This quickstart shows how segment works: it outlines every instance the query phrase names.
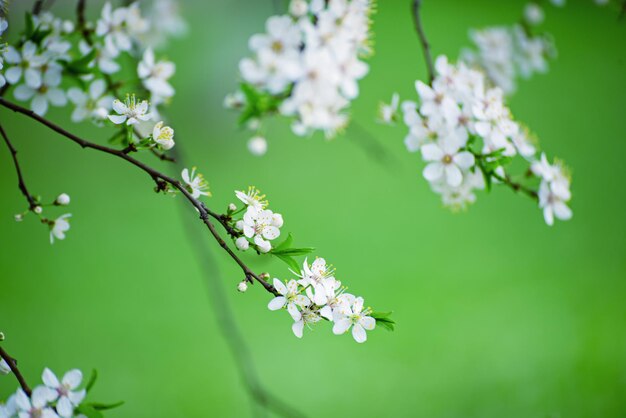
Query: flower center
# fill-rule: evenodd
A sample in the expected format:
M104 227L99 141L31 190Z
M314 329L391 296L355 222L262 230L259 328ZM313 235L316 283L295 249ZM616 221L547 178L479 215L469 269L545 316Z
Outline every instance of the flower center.
M452 163L452 157L449 155L445 155L442 160L443 164L445 164L447 165Z

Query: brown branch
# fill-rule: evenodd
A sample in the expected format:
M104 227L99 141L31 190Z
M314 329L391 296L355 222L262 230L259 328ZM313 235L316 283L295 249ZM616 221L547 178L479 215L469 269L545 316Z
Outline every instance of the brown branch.
M415 28L419 39L421 44L424 57L428 72L429 84L433 84L432 83L435 77L435 72L432 58L430 49L430 45L423 29L420 14L421 0L413 0L412 7L412 11Z
M88 45L92 46L93 42L89 28L87 26L87 21L85 16L86 8L86 0L78 0L76 9L77 23L77 29L80 31L83 38L87 43Z
M534 190L520 183L514 182L508 175L502 176L497 174L496 172L491 173L492 177L506 185L510 187L513 191L517 192L521 192L527 195L535 200L538 200L538 193Z
M17 151L9 139L2 125L0 123L0 134L4 140L10 152L15 166L15 170L18 178L18 187L21 192L25 197L29 204L29 210L34 210L34 208L38 206L36 199L32 196L27 187L25 182L17 156Z
M40 14L43 8L44 4L44 0L37 0L34 4L32 9L32 13L33 15L37 15Z
M11 370L15 376L24 392L30 397L32 392L30 388L25 380L18 367L15 359L13 358L0 346L0 357L5 360Z
M304 414L280 399L265 388L259 377L252 353L238 325L233 311L219 276L220 274L218 267L209 249L205 248L206 241L202 240L183 206L179 205L181 222L183 222L189 245L194 252L199 265L204 271L205 282L215 316L216 322L232 354L245 388L254 402L264 408L271 411L280 416L290 418L305 418ZM184 158L178 146L173 152L180 167L184 166ZM207 209L210 215L219 218L220 224L227 218L223 215L215 214Z
M275 288L266 281L254 273L228 246L216 230L214 225L209 221L209 214L205 205L194 197L180 181L164 174L123 152L123 150L119 150L100 145L86 140L79 137L28 109L13 103L3 98L0 98L0 105L31 118L63 136L69 139L83 148L93 149L122 159L142 170L150 176L157 184L157 190L163 190L165 182L182 193L185 197L197 210L202 221L209 230L211 234L218 243L239 266L244 273L246 280L252 283L256 281L262 284L267 291L275 295L279 295Z

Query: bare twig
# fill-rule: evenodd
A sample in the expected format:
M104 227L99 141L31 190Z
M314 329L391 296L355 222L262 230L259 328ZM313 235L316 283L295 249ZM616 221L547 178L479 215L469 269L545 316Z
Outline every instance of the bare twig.
M27 200L29 204L29 210L33 210L34 208L38 206L36 200L30 192L29 192L25 182L17 156L17 151L9 139L2 125L0 123L0 134L4 140L12 156L13 161L15 166L16 173L18 178L18 187Z
M275 295L279 294L273 286L253 272L229 247L219 234L209 219L209 216L215 217L220 216L213 212L209 211L205 205L191 195L185 186L178 180L164 174L123 152L123 150L119 150L97 144L81 138L73 134L56 124L38 115L32 111L0 97L0 105L26 116L44 125L54 131L69 139L83 148L93 149L119 158L124 160L140 169L149 175L155 182L157 186L157 190L164 190L168 184L182 193L185 197L197 210L202 221L209 230L211 234L218 243L239 266L242 270L245 276L246 280L252 284L255 281L259 282L267 291Z
M18 367L15 359L13 358L0 346L0 357L5 360L11 370L15 376L24 392L30 397L32 392L30 388L25 380Z
M424 57L428 72L429 84L433 84L432 83L435 77L435 72L432 58L430 49L430 45L423 29L420 14L421 0L413 0L412 7L413 16L415 28L421 44Z
M32 13L33 15L37 15L40 14L43 8L44 4L44 0L37 0L34 4L32 9Z

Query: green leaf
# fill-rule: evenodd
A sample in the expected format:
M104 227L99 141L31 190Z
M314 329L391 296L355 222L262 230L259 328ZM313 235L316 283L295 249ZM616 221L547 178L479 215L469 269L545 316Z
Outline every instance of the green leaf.
M80 404L76 409L77 412L84 415L88 418L103 418L104 416L102 413L92 406L88 404Z
M298 272L300 270L300 266L298 262L292 257L288 255L281 254L277 254L271 253L275 256L287 264L294 272Z
M271 251L273 252L280 251L285 249L290 248L293 242L293 237L291 233L289 233L286 239L280 244Z
M78 59L64 64L65 69L72 74L79 75L90 74L94 72L94 68L90 68L89 65L95 58L97 53L96 49L92 49L89 54L85 55Z
M314 251L316 249L312 247L304 247L302 248L289 248L281 250L276 250L275 248L272 252L272 254L278 255L297 256L305 255L310 253Z
M27 39L31 38L35 30L34 22L32 14L28 11L25 15L25 34Z
M96 369L93 369L89 380L85 388L87 393L88 392L89 392L97 381L98 373Z
M389 331L395 331L395 321L389 318L393 312L373 312L369 315L376 320L376 323Z
M96 410L100 411L104 410L108 410L117 408L121 406L126 402L122 401L118 401L118 402L106 404L104 403L99 403L95 402L88 404L91 406Z

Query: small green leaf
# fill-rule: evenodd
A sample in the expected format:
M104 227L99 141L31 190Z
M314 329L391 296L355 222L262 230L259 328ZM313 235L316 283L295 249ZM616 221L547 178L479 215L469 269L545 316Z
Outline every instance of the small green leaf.
M118 402L106 404L104 403L100 403L94 402L87 405L93 406L92 407L96 410L100 411L104 410L108 410L117 408L121 406L126 402L123 401L118 401Z
M83 405L79 405L76 409L77 412L84 415L88 418L102 418L104 417L102 413L92 406L88 404L81 404Z
M298 256L305 255L310 253L314 251L316 249L312 247L304 247L302 248L287 248L282 250L278 250L274 249L271 253L277 255Z
M389 318L393 312L373 312L369 315L376 320L377 325L379 325L390 331L395 331L395 321Z
M30 39L33 34L35 30L34 22L32 14L28 11L25 15L25 32L26 38Z
M89 380L85 388L87 393L88 392L89 392L92 388L96 382L98 377L98 373L96 369L93 369Z
M271 253L281 260L287 264L294 272L298 272L300 270L300 266L296 260L292 257L288 255L281 254L277 254Z
M289 233L286 239L280 244L272 250L272 252L279 251L289 248L290 248L293 242L293 237L291 233Z

